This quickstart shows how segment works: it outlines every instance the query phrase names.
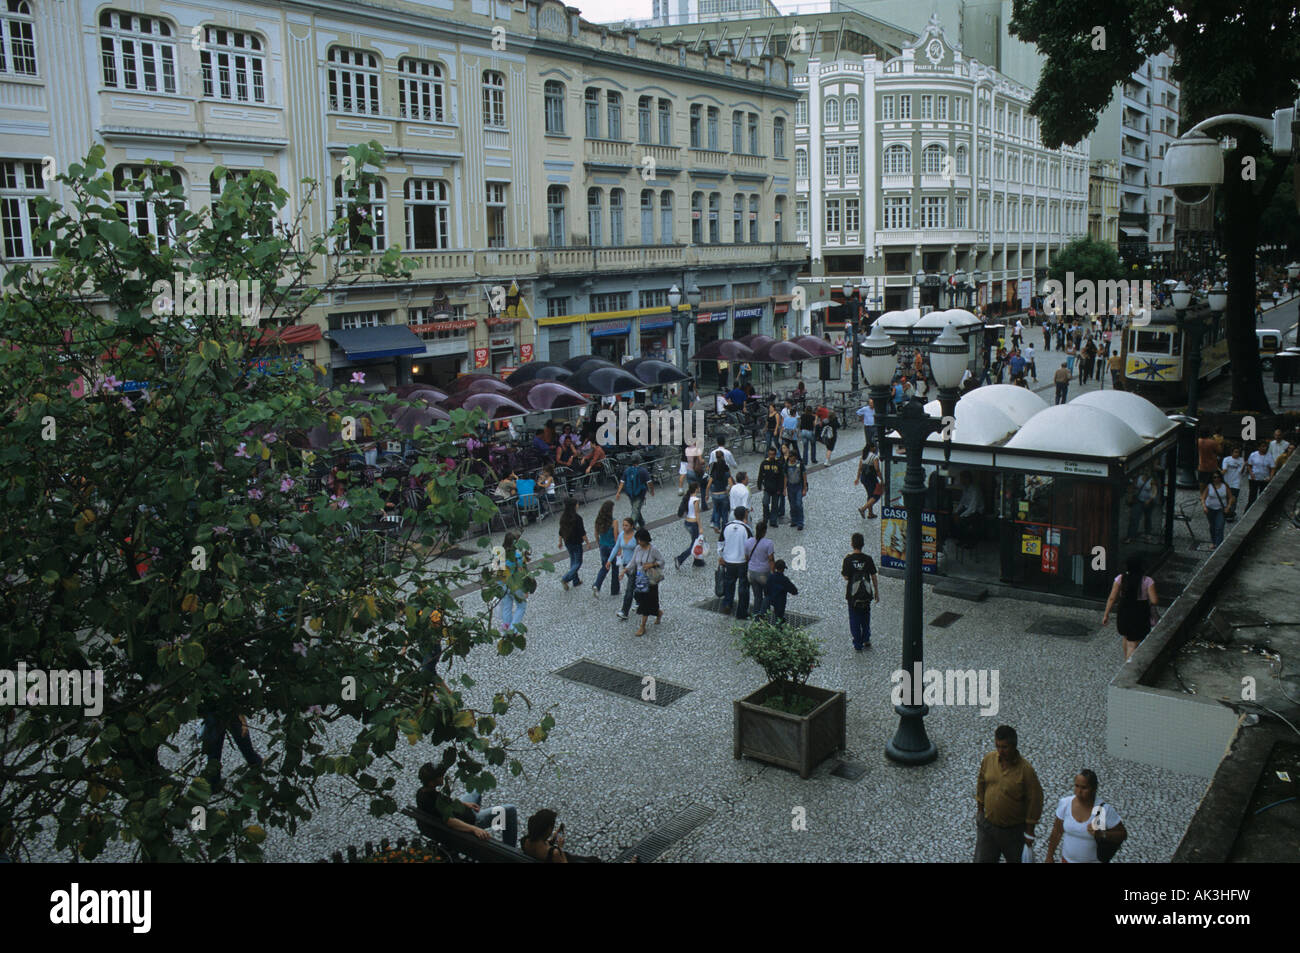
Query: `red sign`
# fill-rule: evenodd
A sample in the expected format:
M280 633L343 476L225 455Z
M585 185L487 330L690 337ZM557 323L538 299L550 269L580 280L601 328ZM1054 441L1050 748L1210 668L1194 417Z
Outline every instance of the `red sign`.
M1059 571L1059 546L1045 545L1042 547L1041 564L1041 571L1047 574L1056 575Z
M474 365L476 369L488 367L490 359L490 352L488 348L476 348L474 351Z
M531 362L533 359L534 344L520 344L520 363L525 364Z

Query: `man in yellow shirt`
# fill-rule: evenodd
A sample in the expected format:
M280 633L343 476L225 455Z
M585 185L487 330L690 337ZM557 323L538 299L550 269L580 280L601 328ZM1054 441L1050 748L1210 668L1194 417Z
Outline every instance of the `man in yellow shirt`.
M978 772L976 797L978 808L976 821L977 835L974 862L979 863L997 863L1000 854L1009 863L1020 863L1024 846L1034 849L1034 829L1040 818L1043 802L1042 789L1033 767L1018 754L1017 735L1013 728L1002 724L995 731L995 751L985 756Z

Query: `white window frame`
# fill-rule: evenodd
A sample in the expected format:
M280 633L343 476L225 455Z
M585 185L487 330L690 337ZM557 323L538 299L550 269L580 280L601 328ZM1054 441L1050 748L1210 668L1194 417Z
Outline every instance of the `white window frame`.
M205 44L200 53L200 58L204 98L228 102L266 103L265 60L261 38L252 33L208 25L204 30Z
M11 75L33 77L38 76L38 65L34 35L34 20L28 0L6 0L6 12L0 15L0 75Z
M442 66L439 62L408 57L402 57L398 62L399 115L405 119L422 121L445 122L445 89Z
M370 250L372 254L382 253L387 247L387 192L385 179L373 179L369 186L369 201L356 202L357 211L364 209L362 217L370 217L370 223L375 231ZM351 208L348 190L344 177L340 175L335 180L335 220L346 217L350 218ZM349 252L361 249L354 249L354 243L350 229L340 238L342 250Z
M483 70L481 76L481 82L484 126L488 128L507 128L505 103L506 81L504 74L495 70Z
M48 258L51 250L49 244L37 245L34 239L41 226L37 211L37 199L49 196L42 172L42 163L32 160L0 159L0 252L6 260Z
M165 19L114 9L103 11L100 17L100 49L103 84L107 88L137 92L177 94L177 48L171 24Z
M844 168L844 175L847 177L857 177L860 173L860 147L856 144L844 146L843 152Z
M339 46L331 46L328 52L327 91L331 111L365 115L381 115L382 105L380 61L376 53Z

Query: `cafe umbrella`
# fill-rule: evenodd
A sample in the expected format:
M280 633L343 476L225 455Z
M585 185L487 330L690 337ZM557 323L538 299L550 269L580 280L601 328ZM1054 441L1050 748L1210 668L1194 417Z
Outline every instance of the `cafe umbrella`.
M491 420L499 420L528 415L531 411L504 394L498 393L469 393L456 394L448 398L443 405L445 409L484 410Z
M565 382L568 387L583 394L606 396L635 390L646 389L647 384L635 376L618 367L597 365L585 367Z
M622 367L626 371L632 374L646 384L657 386L685 381L690 379L690 375L670 363L654 358L642 358Z
M457 394L468 389L473 384L480 381L495 381L502 385L501 393L509 389L509 385L494 375L479 373L460 375L451 382L446 389L450 394Z
M505 382L512 388L537 380L563 381L573 374L573 370L561 364L550 362L534 362L523 365L506 377Z
M521 405L528 407L534 411L544 411L583 406L588 403L588 398L564 384L556 381L534 380L512 388L507 396Z
M402 432L409 435L419 426L428 427L438 421L447 421L451 419L449 413L441 408L432 406L406 406L396 409L391 416L392 422Z
M581 369L589 362L598 362L604 366L613 367L617 368L618 365L606 359L588 354L571 357L563 362L563 366L572 371L576 372Z

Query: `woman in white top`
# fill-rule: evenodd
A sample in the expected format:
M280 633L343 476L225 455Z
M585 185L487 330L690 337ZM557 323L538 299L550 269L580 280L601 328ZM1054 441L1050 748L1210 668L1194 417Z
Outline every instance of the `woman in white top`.
M679 571L686 559L690 558L697 538L700 534L700 525L699 508L701 500L700 486L695 484L690 487L686 510L684 516L684 525L688 532L690 542L685 550L675 558L675 565ZM703 562L698 558L693 560L693 566L703 566Z
M1053 864L1056 847L1061 846L1061 861L1065 863L1099 863L1098 846L1105 843L1117 848L1127 837L1127 832L1118 813L1113 806L1104 802L1098 805L1096 801L1098 782L1095 772L1084 768L1074 778L1074 795L1061 798L1056 809L1056 818L1047 847L1046 861Z
M1226 513L1233 506L1234 498L1231 489L1225 484L1222 472L1215 470L1211 477L1211 482L1203 487L1201 495L1202 506L1208 520L1211 539L1216 547L1223 541Z

